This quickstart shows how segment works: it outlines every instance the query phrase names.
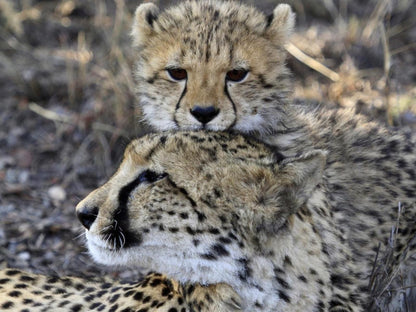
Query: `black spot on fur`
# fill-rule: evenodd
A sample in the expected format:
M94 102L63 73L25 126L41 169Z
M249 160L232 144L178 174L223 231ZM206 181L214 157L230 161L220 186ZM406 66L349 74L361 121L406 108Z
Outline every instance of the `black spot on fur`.
M280 298L285 301L285 302L290 303L290 298L284 291L280 290L278 292Z
M242 265L242 270L239 271L239 277L242 281L246 281L251 275L252 271L249 265L249 260L245 258L242 258L237 261Z
M162 291L161 295L165 297L169 295L171 291L169 288L166 287L162 289Z
M219 256L229 256L229 254L228 250L221 245L220 244L216 244L211 247L211 252L216 255Z
M19 291L12 291L7 294L11 297L16 297L16 298L20 296L22 293Z
M284 260L284 265L287 266L293 266L291 259L288 255L285 255Z
M202 254L201 257L202 258L206 260L216 260L217 258L214 254L210 253L206 253L208 254Z
M3 303L1 307L1 308L7 310L5 309L9 309L13 307L14 305L14 303L10 301L6 301L8 302Z
M22 275L19 280L23 282L35 281L35 278L31 277L32 276Z
M203 213L198 211L194 211L197 213L198 221L200 222L204 222L202 221L206 220L206 215Z
M179 216L183 219L188 219L189 216L188 213L184 212L180 213Z
M286 280L285 281L282 277L276 276L275 277L275 278L280 285L284 288L287 289L291 289L290 285L288 284Z
M19 270L15 270L11 269L13 270L7 270L6 273L7 276L13 276L19 274L20 272Z
M220 231L216 228L211 228L207 231L209 231L209 233L216 235L220 234Z
M76 304L72 306L70 311L72 312L76 312L81 311L82 307L82 305L80 304Z
M143 298L143 292L139 291L138 292L137 291L133 297L134 300L141 301Z
M332 274L330 277L331 281L332 284L342 289L348 289L348 287L347 286L352 284L352 282L348 277L341 275L336 274Z

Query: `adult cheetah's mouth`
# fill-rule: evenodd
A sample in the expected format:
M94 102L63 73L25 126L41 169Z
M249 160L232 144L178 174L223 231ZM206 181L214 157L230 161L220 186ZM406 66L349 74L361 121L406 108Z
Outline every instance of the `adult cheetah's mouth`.
M140 247L136 246L132 246L120 248L115 248L111 244L107 244L105 241L98 237L94 237L92 233L87 241L87 245L89 253L95 262L100 263L106 265L114 266L115 265L124 266L126 265L131 266L131 265L144 267L148 268L152 268L153 260L153 256L160 248L158 245L156 250L146 252L146 247L144 250Z
M101 249L111 251L116 251L117 249L114 245L110 245L107 241L102 239L87 231L86 233L87 243L88 248L90 249L90 246Z
M111 233L104 233L99 236L87 231L86 235L88 248L90 248L90 244L93 248L97 248L108 251L115 252L131 247L140 245L142 241L141 235L139 234L131 235L127 233L123 234L123 232Z

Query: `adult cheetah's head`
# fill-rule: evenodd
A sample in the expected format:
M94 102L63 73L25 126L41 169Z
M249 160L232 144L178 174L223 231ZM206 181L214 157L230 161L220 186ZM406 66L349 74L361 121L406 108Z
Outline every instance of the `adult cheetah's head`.
M279 233L289 233L291 215L304 204L321 178L325 156L320 152L313 152L295 159L283 159L266 146L241 136L218 132L185 132L148 135L132 142L126 150L123 161L117 171L108 182L93 192L77 206L77 215L86 229L89 250L96 261L112 265L136 265L164 273L181 280L214 283L231 281L238 273L241 260L249 253L258 248L258 243L270 236L278 237Z
M285 66L286 55L284 45L294 24L294 16L288 4L279 4L268 17L256 9L236 1L187 1L161 12L153 3L142 4L137 8L132 30L133 44L136 49L137 63L135 73L139 98L144 118L150 125L159 130L178 129L201 129L216 130L234 129L244 132L268 132L285 125L287 98L290 90L288 72Z

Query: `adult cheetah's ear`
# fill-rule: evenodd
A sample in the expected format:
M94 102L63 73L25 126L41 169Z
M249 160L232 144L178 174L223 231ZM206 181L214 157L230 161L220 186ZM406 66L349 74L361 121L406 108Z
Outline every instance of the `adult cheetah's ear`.
M141 45L147 36L151 35L154 30L154 23L157 19L159 14L159 8L155 4L151 3L143 3L136 8L131 34L133 41L133 46L136 47Z
M271 174L255 174L252 171L249 176L256 182L256 188L252 183L250 191L245 193L255 194L256 198L256 205L247 219L252 220L254 224L254 228L256 232L276 233L286 224L289 217L298 211L312 195L314 191L322 179L326 161L326 152L319 150L314 150L298 157L288 158L274 165Z
M285 43L292 32L295 22L295 15L292 11L290 5L286 4L280 4L275 7L273 14L268 17L267 25L266 34L272 41L278 43L278 44Z
M284 160L280 163L278 175L281 177L281 192L279 192L284 200L289 201L288 206L292 207L295 211L291 211L291 213L295 213L297 209L308 200L317 186L322 180L326 162L326 158L327 152L320 150L313 150L298 157L290 158Z

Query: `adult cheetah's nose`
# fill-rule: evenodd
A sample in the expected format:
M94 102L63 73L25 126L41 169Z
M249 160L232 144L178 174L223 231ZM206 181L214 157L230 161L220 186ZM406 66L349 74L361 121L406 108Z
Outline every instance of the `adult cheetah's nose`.
M190 111L190 112L197 120L203 124L205 124L209 122L213 119L218 115L220 110L214 107L215 106L204 107L198 106L194 106Z
M98 207L87 207L85 206L78 209L77 209L76 213L79 220L84 227L88 230L89 230L91 226L97 217L98 213Z

